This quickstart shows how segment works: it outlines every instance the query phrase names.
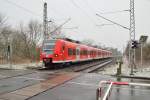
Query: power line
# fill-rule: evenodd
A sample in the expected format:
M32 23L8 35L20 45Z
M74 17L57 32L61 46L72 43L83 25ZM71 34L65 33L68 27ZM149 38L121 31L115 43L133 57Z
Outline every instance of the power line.
M100 25L96 25L96 26L100 26L100 27L104 26L108 25L106 26L111 25L115 25L113 24L101 24Z
M131 29L120 24L108 19L98 14L96 14L97 16L102 18L112 23L125 29L129 30Z
M101 13L102 14L111 14L124 12L129 12L131 10L121 10L117 11L114 11Z
M129 8L128 10L120 10L116 11L104 12L100 14L111 14L124 12L130 12ZM95 9L91 6L90 5L88 1L86 0L85 1L85 2L89 9L93 12L95 12Z
M90 6L89 2L86 0L85 1L85 2L87 6L91 11L95 13L96 12L94 8Z
M78 29L78 27L76 26L72 27L66 27L62 29Z
M20 5L8 0L2 0L4 1L19 8L35 16L39 16L37 17L41 16L41 15L34 12L22 6L20 6Z
M72 19L70 18L68 19L63 23L56 28L52 31L49 33L54 33L55 32L62 27L64 26L62 25L64 25L70 21Z
M77 8L80 9L81 13L82 11L84 15L85 14L92 22L93 23L95 24L96 23L88 14L88 13L83 10L74 0L70 0L73 5Z

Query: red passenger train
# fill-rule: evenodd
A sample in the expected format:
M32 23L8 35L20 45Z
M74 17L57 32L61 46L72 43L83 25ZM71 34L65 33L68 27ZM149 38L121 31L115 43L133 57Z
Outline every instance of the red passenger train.
M82 44L76 41L75 41L68 39L48 39L50 40L45 40L43 44L42 50L40 54L40 58L43 62L45 65L45 67L49 67L49 65L54 64L63 64L76 62L89 61L87 60L101 59L108 58L112 57L112 53L110 51L104 50L89 46L85 45Z

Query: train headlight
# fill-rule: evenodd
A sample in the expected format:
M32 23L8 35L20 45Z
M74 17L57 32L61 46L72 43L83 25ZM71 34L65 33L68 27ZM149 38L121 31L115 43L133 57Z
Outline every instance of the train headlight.
M55 54L55 57L58 57L58 54Z

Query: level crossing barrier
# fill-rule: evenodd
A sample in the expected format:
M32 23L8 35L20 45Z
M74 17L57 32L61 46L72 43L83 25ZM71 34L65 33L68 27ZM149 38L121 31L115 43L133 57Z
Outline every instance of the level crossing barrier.
M150 84L140 83L134 83L124 82L120 82L106 81L100 81L99 84L99 86L97 90L96 97L97 95L96 99L99 100L109 100L109 98L111 94L112 86L115 85L121 85L134 86L139 86L150 87ZM106 91L103 91L103 89L104 87L102 86L107 84L108 85Z

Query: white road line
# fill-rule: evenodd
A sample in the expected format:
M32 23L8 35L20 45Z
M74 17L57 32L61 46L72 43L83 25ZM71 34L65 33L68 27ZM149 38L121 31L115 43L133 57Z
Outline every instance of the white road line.
M97 85L85 83L72 82L67 82L67 83L72 84L82 85L86 86L97 87L99 86Z

